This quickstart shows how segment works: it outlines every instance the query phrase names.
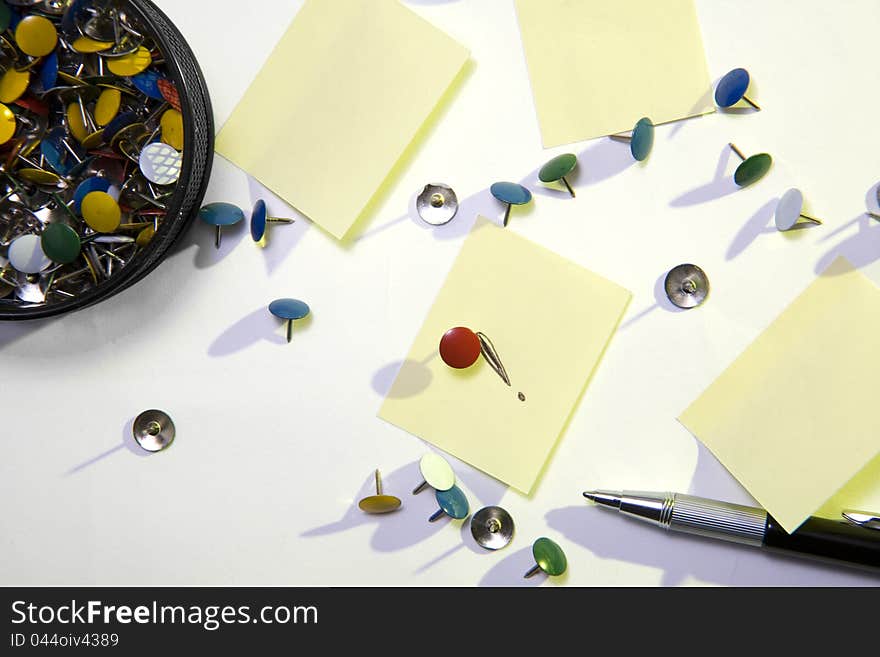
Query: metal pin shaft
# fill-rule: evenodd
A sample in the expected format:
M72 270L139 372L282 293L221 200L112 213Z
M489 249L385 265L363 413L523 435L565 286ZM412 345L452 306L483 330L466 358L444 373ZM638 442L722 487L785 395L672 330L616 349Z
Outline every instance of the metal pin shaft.
M413 489L412 494L414 495L419 493L426 488L428 484L427 483L426 481L422 481L417 487Z
M811 216L802 213L798 215L807 221L811 222L816 225L822 225L822 221Z
M287 323L287 342L290 343L292 338L293 322L293 320L288 320Z
M747 97L748 96L743 95L742 99L756 110L761 112L761 107L759 106L753 101Z
M561 180L567 189L571 196L571 197L575 197L575 193L574 191L568 182L565 177L561 177Z
M507 206L504 217L503 221L503 225L505 228L508 224L511 210L511 204L507 204Z
M380 473L378 469L376 469L374 474L375 478L376 495L382 495L382 488L381 484Z
M733 152L737 154L740 158L740 159L744 161L747 159L745 155L732 143L729 143L729 146Z
M529 578L538 573L541 569L540 565L536 564L530 569L530 570L525 573L524 578Z
M440 509L439 509L433 514L429 517L428 521L430 522L434 522L440 518L445 514L445 512L442 508Z

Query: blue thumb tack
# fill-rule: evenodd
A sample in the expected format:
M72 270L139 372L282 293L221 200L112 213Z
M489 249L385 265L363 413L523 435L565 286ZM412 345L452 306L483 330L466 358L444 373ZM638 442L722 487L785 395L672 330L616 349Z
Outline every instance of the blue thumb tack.
M297 299L287 298L282 298L271 302L269 306L269 310L271 314L287 321L287 342L291 341L292 335L293 321L305 318L310 314L310 308L306 303Z
M636 161L644 161L649 155L652 149L654 141L654 125L648 117L643 117L637 121L630 135L620 134L610 135L611 140L624 141L629 143L632 156Z
M750 83L750 76L747 70L742 68L735 68L723 76L719 81L716 87L715 94L715 101L718 106L722 108L728 108L743 100L750 105L756 110L760 111L760 107L745 95Z
M210 225L215 226L216 230L215 247L219 249L221 242L221 231L223 226L230 226L235 224L244 219L243 211L237 206L226 202L216 202L207 204L200 209L198 215L201 220Z
M511 206L528 204L532 199L532 194L527 188L519 184L511 182L495 182L490 187L490 192L496 199L508 205L507 206L503 221L503 227L508 225Z
M436 500L440 508L434 514L429 517L429 522L433 522L439 519L442 515L447 515L454 519L462 519L468 516L469 510L469 505L466 497L459 487L453 485L450 489L442 491L436 489L435 494Z
M264 200L260 199L254 204L251 216L250 227L251 234L253 241L260 242L264 237L268 223L278 223L289 224L294 223L295 219L283 218L269 217L267 211L266 205Z

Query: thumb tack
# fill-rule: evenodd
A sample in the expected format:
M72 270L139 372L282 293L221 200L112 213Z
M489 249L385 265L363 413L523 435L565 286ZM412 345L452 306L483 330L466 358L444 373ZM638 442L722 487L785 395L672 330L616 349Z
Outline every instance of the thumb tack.
M254 204L251 216L250 230L253 241L260 242L264 237L268 223L278 223L289 224L294 223L295 219L270 217L267 214L267 208L264 200L260 199Z
M161 410L151 409L143 412L137 416L133 422L132 429L134 438L140 447L149 452L156 452L164 450L172 443L175 437L175 426L169 415Z
M676 306L685 309L693 308L702 304L708 296L709 290L709 283L708 278L703 270L694 264L682 264L675 267L668 272L664 283L665 291L668 299Z
M743 68L735 68L723 76L719 81L716 87L714 96L716 104L722 108L728 108L743 100L756 110L761 111L760 107L745 95L750 83L750 76L747 70Z
M497 506L487 506L476 512L472 517L470 525L472 536L479 545L489 550L497 550L505 547L512 539L514 532L514 523L512 518L506 510Z
M465 369L473 365L478 359L481 354L486 361L499 376L507 386L511 386L510 379L497 351L488 336L481 332L475 332L466 327L454 327L445 332L440 341L439 352L442 360L450 367L457 369ZM525 401L525 395L521 391L517 395L520 401Z
M525 573L524 578L529 578L541 571L545 572L547 575L554 576L562 575L567 570L567 559L561 547L549 538L541 537L534 542L532 548L533 556L536 563L530 570Z
M441 456L433 452L429 452L420 459L419 466L423 480L412 492L413 495L417 494L427 487L430 486L436 490L447 490L453 487L456 482L456 477L449 463Z
M52 223L45 228L41 235L41 247L46 256L58 264L69 264L73 262L79 257L81 250L81 239L75 230L66 224L62 223Z
M380 473L377 468L374 473L376 494L368 496L360 500L358 504L359 508L366 513L375 514L382 514L392 512L400 508L402 503L400 499L394 496L383 494Z
M503 221L503 227L508 225L510 213L512 205L521 205L528 204L532 199L532 195L530 191L522 185L511 182L495 182L490 187L490 192L496 199L506 204L506 209Z
M429 225L438 226L448 223L456 215L458 208L458 199L453 189L448 185L440 183L426 184L416 200L416 208L420 218Z
M439 490L435 491L435 498L440 508L428 518L429 523L440 519L444 514L454 519L461 519L466 518L469 512L469 505L466 497L462 490L455 485L447 490Z
M654 140L654 126L651 120L647 117L643 117L637 121L633 129L629 135L621 134L609 135L612 140L629 142L631 153L634 159L638 161L644 161L649 155L652 149Z
M287 298L282 298L271 302L269 306L269 310L271 314L287 321L287 342L291 342L293 325L294 320L302 319L309 315L310 309L306 303L297 299Z
M732 143L728 143L731 149L742 161L738 166L734 174L734 181L737 186L742 187L748 186L758 181L768 172L772 165L772 159L770 155L766 153L761 153L747 157Z
M204 222L215 227L215 247L219 249L222 237L222 227L236 224L245 218L242 210L237 206L229 203L221 202L214 202L204 205L199 211L198 216Z
M10 265L16 270L25 274L37 274L51 265L51 261L42 249L40 235L26 234L18 237L9 244L7 257Z
M543 165L538 172L538 177L541 182L548 183L560 181L562 182L572 197L575 197L575 193L565 177L577 166L577 157L573 154L561 154L553 158Z
M784 193L780 198L777 204L775 212L775 222L776 226L779 231L787 231L793 228L798 223L801 218L814 225L822 225L820 220L803 213L803 209L804 201L802 193L797 188L791 188ZM804 225L803 221L800 225Z

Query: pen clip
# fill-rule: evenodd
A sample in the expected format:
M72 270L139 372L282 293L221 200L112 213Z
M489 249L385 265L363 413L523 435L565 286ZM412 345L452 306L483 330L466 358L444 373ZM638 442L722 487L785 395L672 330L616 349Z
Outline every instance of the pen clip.
M853 524L867 529L871 529L880 531L880 515L862 511L854 510L846 510L842 512L842 516L848 521Z

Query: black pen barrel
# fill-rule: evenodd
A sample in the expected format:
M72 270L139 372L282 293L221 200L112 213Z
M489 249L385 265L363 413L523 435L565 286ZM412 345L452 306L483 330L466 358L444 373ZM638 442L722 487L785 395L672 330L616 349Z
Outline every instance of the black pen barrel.
M765 529L763 546L769 549L789 554L793 553L817 560L872 570L880 570L880 543L878 530L867 529L847 522L815 517L808 518L793 534L789 534L768 514Z

